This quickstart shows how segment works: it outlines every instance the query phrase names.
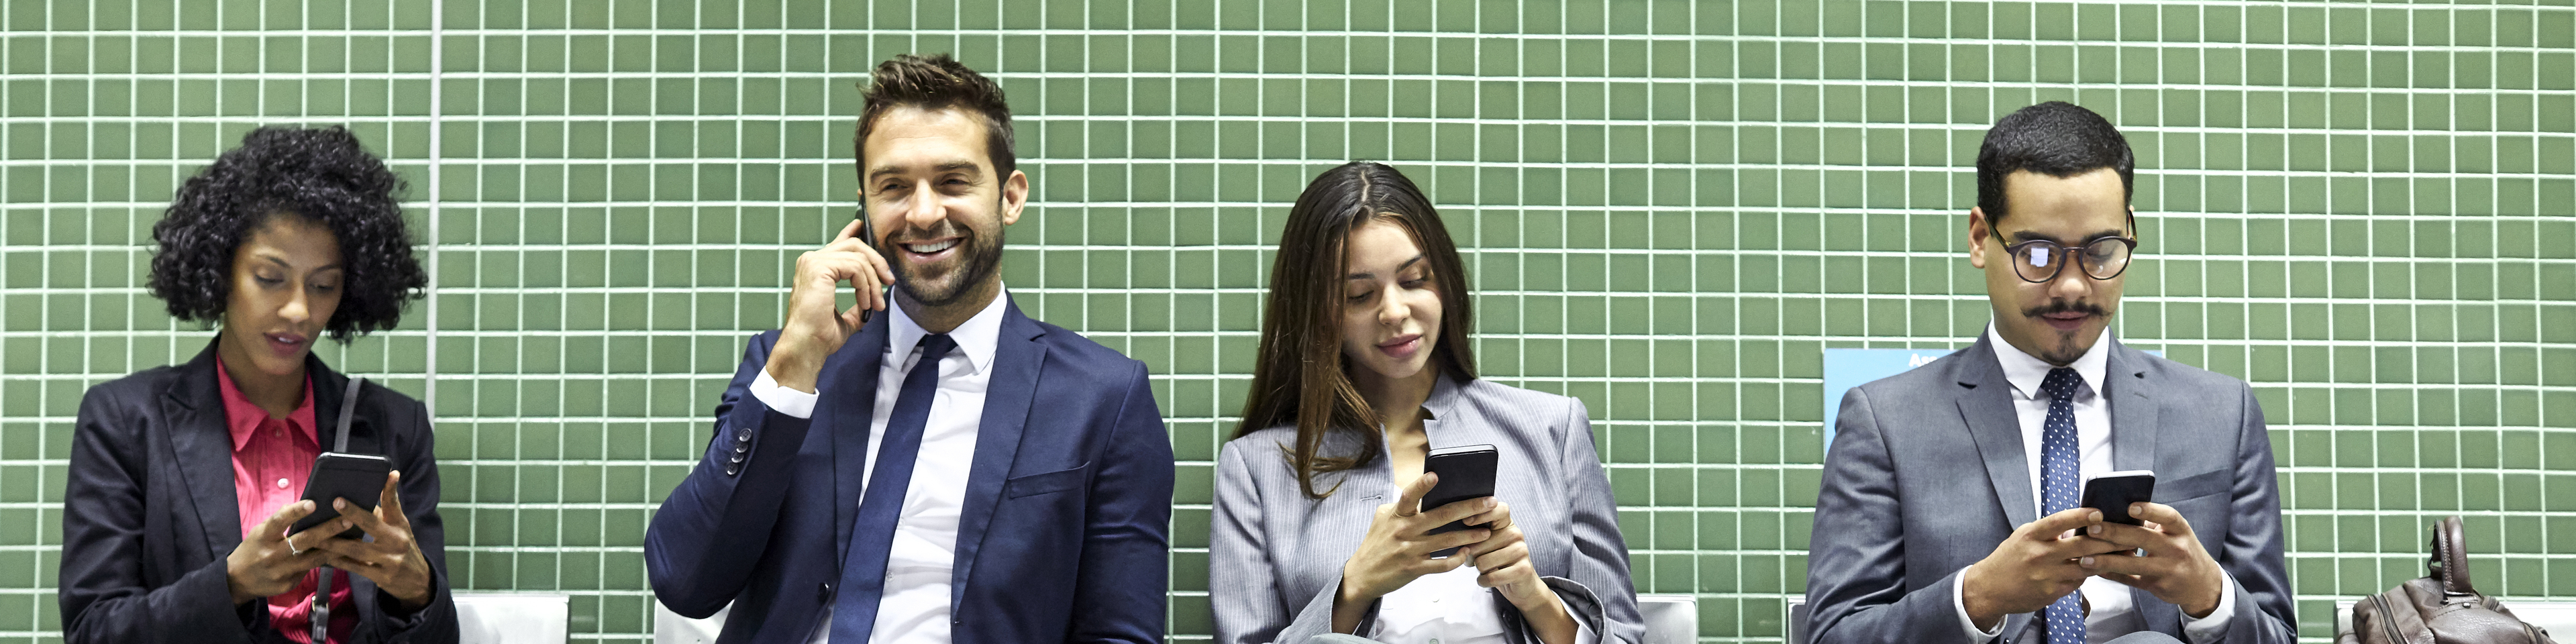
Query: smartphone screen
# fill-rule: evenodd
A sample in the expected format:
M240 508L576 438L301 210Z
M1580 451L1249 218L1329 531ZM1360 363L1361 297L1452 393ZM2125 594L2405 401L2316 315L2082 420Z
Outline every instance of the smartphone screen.
M380 456L326 452L317 457L305 487L303 499L316 502L316 510L296 522L288 532L289 536L301 532L341 515L332 505L334 498L346 498L354 507L371 512L376 506L391 468L388 460ZM362 530L352 527L334 538L358 538L364 535Z
M2105 522L2139 526L2143 521L2129 514L2130 504L2150 501L2156 476L2150 470L2132 470L2103 473L2085 478L2082 490L2080 506L2100 510Z
M1422 502L1422 510L1428 510L1454 503L1493 495L1495 471L1498 461L1497 452L1492 444L1476 444L1433 449L1424 462L1425 473L1438 474L1438 481ZM1466 529L1465 521L1459 520L1431 529L1427 534L1438 534ZM1432 558L1444 558L1455 552L1455 547L1432 553Z

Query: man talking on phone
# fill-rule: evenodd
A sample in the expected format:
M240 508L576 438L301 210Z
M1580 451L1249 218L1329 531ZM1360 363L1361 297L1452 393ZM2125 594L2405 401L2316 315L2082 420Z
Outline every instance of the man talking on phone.
M2263 414L2247 383L2130 349L2107 335L2139 233L2131 206L2133 156L2123 136L2099 115L2075 105L2050 101L2006 115L1987 134L1977 156L1978 201L1966 219L1969 264L1983 271L1994 316L1986 332L1968 348L1908 372L1854 388L1845 396L1825 465L1811 538L1808 589L1813 643L1941 642L2289 644L2296 630L2284 563L2275 474ZM2152 499L2116 503L2113 515L2079 504L2086 476L2151 469ZM2118 510L2143 521L2138 526L2114 522Z
M797 259L782 329L756 335L715 410L715 436L700 462L667 499L648 530L645 555L657 599L678 614L702 618L731 605L720 641L790 644L1102 642L1159 643L1164 629L1173 455L1142 363L1020 312L999 279L1005 228L1020 219L1030 182L1015 166L1008 105L994 82L946 56L899 56L874 68L856 135L862 211L830 243ZM845 283L858 303L842 310L834 299Z

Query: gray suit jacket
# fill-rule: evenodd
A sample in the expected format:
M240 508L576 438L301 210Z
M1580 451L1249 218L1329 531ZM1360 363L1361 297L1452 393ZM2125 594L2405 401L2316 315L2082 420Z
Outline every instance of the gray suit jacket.
M1423 406L1434 416L1423 424L1432 448L1493 443L1498 451L1496 497L1511 507L1513 521L1521 527L1533 566L1576 616L1608 642L1638 642L1644 635L1612 495L1596 452L1586 410L1580 400L1507 386L1481 379L1459 384L1444 376ZM1331 631L1331 609L1343 566L1365 535L1377 507L1395 499L1390 460L1382 456L1356 469L1317 476L1318 490L1340 488L1321 501L1303 495L1284 448L1295 443L1293 426L1265 429L1227 443L1220 454L1210 537L1210 598L1218 644L1297 643ZM1327 453L1349 453L1357 444L1337 433L1326 441ZM1509 624L1518 624L1518 613L1497 594L1491 596ZM1372 606L1359 634L1366 636L1376 610Z
M1961 642L1966 637L1952 600L1960 570L1984 558L2018 526L2038 518L2019 426L2006 380L1992 346L1982 339L1968 349L1899 375L1862 385L1847 392L1826 462L1811 535L1808 588L1811 639L1816 643ZM2109 401L2114 467L2119 470L2152 469L2159 475L2152 499L2181 511L2206 550L2233 577L2239 595L2222 641L2238 644L2286 644L2295 641L2295 621L2286 574L2273 460L2262 411L2245 382L2132 350L2112 340L2102 395ZM2149 628L2182 639L2180 608L2133 588L2134 605ZM2031 614L2009 615L2002 630L2008 640L2023 632Z

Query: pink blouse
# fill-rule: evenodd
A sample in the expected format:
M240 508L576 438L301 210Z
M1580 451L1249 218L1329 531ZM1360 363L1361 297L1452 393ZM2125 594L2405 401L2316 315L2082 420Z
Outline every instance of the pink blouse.
M218 359L218 376L232 442L232 468L241 528L245 538L278 509L301 500L312 465L322 450L317 440L313 388L308 375L301 404L286 418L273 418L242 394ZM310 644L311 598L319 582L319 569L307 572L303 581L284 593L266 598L272 625L294 643ZM350 594L349 575L344 571L336 571L330 601L332 608L328 644L347 642L358 620Z

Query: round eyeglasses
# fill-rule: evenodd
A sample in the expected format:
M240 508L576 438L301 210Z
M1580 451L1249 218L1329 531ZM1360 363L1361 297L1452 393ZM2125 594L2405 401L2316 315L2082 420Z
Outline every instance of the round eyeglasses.
M2137 240L2124 237L2101 237L2077 246L2068 246L2044 239L2035 239L2007 245L2017 276L2031 283L2044 283L2056 279L2067 264L2080 262L2084 267L2084 274L2096 280L2109 280L2121 274L2129 264Z

